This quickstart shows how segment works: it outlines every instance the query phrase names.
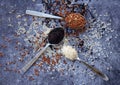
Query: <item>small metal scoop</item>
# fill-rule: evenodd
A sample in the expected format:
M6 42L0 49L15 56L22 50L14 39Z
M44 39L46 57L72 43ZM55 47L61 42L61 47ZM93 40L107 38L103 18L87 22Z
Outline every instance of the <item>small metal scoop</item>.
M23 74L36 62L40 56L46 49L48 47L51 45L54 45L59 43L63 40L64 36L64 29L62 28L56 28L52 30L51 30L48 35L48 42L44 48L36 54L34 58L27 63L21 70L22 75Z
M68 46L70 45L66 46L63 46L62 50L62 54L66 56L65 57L73 61L77 60L78 61L86 66L99 76L103 79L103 80L108 81L109 79L106 74L102 73L101 71L94 67L93 67L83 60L78 57L78 55L77 51L73 48L71 47L73 46ZM67 54L67 52L68 52L68 53Z

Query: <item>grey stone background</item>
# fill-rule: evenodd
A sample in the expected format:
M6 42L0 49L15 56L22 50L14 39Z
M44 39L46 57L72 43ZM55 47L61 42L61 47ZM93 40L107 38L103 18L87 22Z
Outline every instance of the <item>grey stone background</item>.
M41 3L41 0L35 0L35 2L31 0L0 0L0 52L4 53L2 54L4 55L0 56L0 85L119 85L120 83L120 23L119 25L120 19L120 0L91 0L90 6L94 6L96 8L97 12L97 14L103 14L108 11L109 17L108 19L102 19L108 21L110 17L111 21L111 28L115 30L114 31L113 33L110 33L106 36L111 36L112 34L112 37L109 42L110 43L108 46L108 42L105 42L104 39L105 38L101 39L102 46L103 46L106 48L104 52L106 53L108 57L103 59L103 61L110 65L107 65L112 67L109 72L104 69L104 66L101 70L109 76L110 80L106 82L99 78L98 77L93 80L89 79L89 76L87 75L82 75L79 77L78 78L79 75L75 75L71 72L67 73L69 74L67 75L60 76L60 72L56 71L58 70L51 72L40 72L40 74L39 76L35 76L33 80L28 79L26 76L29 75L29 77L32 73L32 67L29 71L25 76L23 76L17 72L10 70L15 68L18 70L24 65L23 63L16 61L16 64L8 65L9 63L6 62L17 60L20 56L20 54L18 53L22 52L21 48L26 47L24 48L29 49L30 53L28 56L33 55L32 52L32 48L27 47L26 44L23 39L25 36L16 37L15 35L18 28L18 23L20 20L23 25L25 23L24 18L27 17L28 21L27 19L28 26L27 24L26 29L28 28L32 21L31 22L30 16L27 16L23 14L25 14L25 10L28 9L37 9L37 7L35 6L37 3ZM17 46L15 41L19 41L21 43L18 47L18 50L17 50L13 47ZM16 18L17 15L24 15L21 18ZM4 44L6 46L1 46ZM79 73L79 69L77 72ZM83 68L85 68L84 65ZM98 66L99 68L99 63ZM8 70L10 71L5 71Z

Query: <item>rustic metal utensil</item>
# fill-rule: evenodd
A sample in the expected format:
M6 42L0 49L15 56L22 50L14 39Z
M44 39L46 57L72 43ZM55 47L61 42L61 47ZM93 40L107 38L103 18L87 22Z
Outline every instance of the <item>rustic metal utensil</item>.
M63 55L65 55L65 57L73 61L75 60L79 60L78 61L86 66L99 76L104 80L107 81L110 79L106 76L108 75L103 74L101 71L94 67L93 67L78 57L78 54L76 50L70 46L69 45L67 46L63 46L62 51Z
M59 43L63 40L64 36L64 29L62 28L56 28L52 30L51 30L48 35L48 42L44 48L36 54L34 58L27 63L21 70L22 75L23 74L36 62L40 56L47 48L48 47L51 45L54 45Z

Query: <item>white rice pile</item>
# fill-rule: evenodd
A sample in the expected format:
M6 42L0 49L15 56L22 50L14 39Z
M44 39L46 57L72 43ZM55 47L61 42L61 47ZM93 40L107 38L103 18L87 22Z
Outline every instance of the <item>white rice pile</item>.
M62 50L62 54L66 56L65 57L71 60L75 60L76 59L78 54L77 51L73 48L71 47L73 46L62 46L64 47L60 50Z

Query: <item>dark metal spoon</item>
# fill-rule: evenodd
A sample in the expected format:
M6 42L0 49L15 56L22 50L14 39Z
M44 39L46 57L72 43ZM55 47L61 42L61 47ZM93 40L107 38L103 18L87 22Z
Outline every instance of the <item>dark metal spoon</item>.
M56 28L50 31L48 35L48 42L44 48L36 54L34 58L27 63L21 70L22 75L23 74L36 62L40 56L46 49L48 47L51 45L54 45L59 43L63 40L64 36L64 29L60 27L58 28Z

